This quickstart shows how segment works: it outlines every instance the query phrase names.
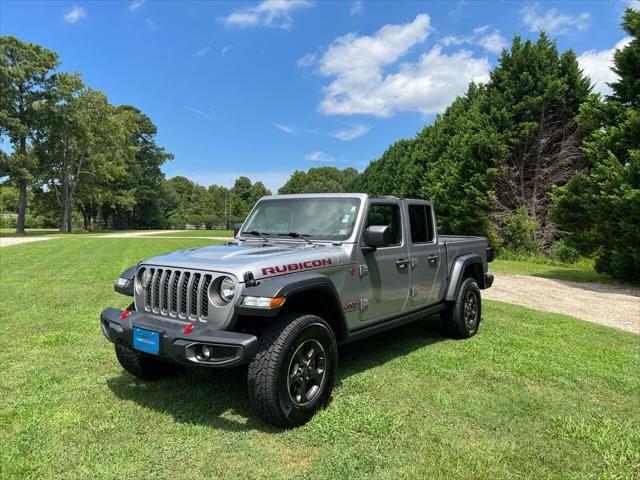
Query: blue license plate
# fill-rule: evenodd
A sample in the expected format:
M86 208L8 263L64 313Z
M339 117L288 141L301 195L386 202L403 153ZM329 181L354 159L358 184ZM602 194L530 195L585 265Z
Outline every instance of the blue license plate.
M136 327L133 327L133 345L134 349L155 355L159 355L160 345L160 336L158 332Z

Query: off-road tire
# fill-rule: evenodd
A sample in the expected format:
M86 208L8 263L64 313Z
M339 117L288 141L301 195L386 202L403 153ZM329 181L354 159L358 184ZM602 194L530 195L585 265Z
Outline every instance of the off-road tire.
M142 380L149 381L158 380L173 374L178 370L174 365L137 353L133 349L120 345L115 344L115 350L116 356L121 366L130 374Z
M248 370L248 387L249 399L259 416L269 423L284 427L303 425L329 400L335 382L338 362L337 344L333 331L326 321L319 317L312 315L289 313L275 319L260 336L257 353ZM296 363L299 356L305 354L305 347L310 359L315 349L324 360L315 357L314 365L321 365L325 368L316 368L306 363L307 375L297 373L303 368ZM291 391L306 392L306 385L311 385L310 392L314 389L314 381L319 383L314 395L309 399L301 395L297 403ZM322 381L312 378L322 375ZM289 375L293 371L298 375Z
M464 279L459 288L454 302L448 302L442 316L444 321L447 332L452 337L461 339L473 337L478 331L481 315L481 297L479 287L475 279L471 278ZM476 303L470 308L475 308L472 321L470 321L469 309L470 303Z

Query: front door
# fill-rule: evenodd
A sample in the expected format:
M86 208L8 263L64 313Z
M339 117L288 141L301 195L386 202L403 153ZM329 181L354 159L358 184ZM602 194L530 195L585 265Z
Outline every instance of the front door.
M408 256L407 242L403 234L403 214L400 201L391 200L387 202L372 202L369 206L365 228L371 225L389 225L391 229L391 245L371 252L359 252L360 298L359 304L360 314L360 326L376 323L385 319L399 314L404 310L409 291L411 262Z

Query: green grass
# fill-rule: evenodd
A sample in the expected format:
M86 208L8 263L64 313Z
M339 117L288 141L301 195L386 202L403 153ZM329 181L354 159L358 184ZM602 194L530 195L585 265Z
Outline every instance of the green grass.
M126 306L127 299L113 292L113 281L124 268L147 256L180 248L208 244L212 241L192 239L94 239L76 236L0 249L0 478L188 479L193 478L576 478L637 479L640 468L640 336L556 315L486 300L480 334L463 342L445 338L435 317L340 349L339 379L330 405L305 426L287 431L268 426L256 417L246 399L245 369L220 372L195 370L155 383L138 382L119 368L111 345L101 336L97 316L105 305Z
M513 257L501 258L498 256L490 265L490 270L525 275L577 282L584 282L605 283L609 284L620 283L606 274L597 272L594 268L594 263L592 259L587 258L583 258L578 262L574 264L569 264L556 262L545 257Z
M37 236L57 234L60 233L58 229L26 229L25 235L20 235L16 234L16 228L0 228L0 237Z
M233 230L191 230L187 231L161 230L156 235L165 236L180 238L197 237L233 237ZM103 230L96 232L87 232L83 230L74 230L71 234L100 235L118 233L145 232L143 230ZM67 235L60 233L58 229L27 229L24 236L61 235ZM24 235L19 235L15 233L15 228L0 228L0 237L21 237Z
M233 230L202 230L176 231L167 230L158 235L176 237L233 237Z

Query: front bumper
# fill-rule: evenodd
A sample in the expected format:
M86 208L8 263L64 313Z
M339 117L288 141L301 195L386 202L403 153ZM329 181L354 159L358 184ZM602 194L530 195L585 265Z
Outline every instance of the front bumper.
M212 329L202 324L194 322L193 328L190 333L184 333L186 323L168 319L159 319L140 312L132 312L124 318L120 317L124 311L110 307L101 312L100 318L101 330L105 337L113 343L133 348L133 328L137 327L159 332L160 342L159 358L179 364L218 368L232 367L247 363L255 357L258 340L256 336L248 334ZM208 345L214 354L207 360L202 359L198 354L198 349L203 345ZM143 352L139 352L144 355L150 355Z

